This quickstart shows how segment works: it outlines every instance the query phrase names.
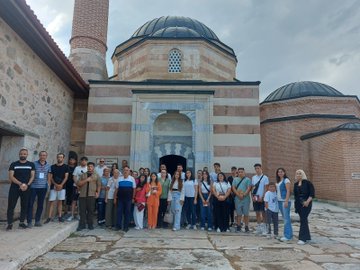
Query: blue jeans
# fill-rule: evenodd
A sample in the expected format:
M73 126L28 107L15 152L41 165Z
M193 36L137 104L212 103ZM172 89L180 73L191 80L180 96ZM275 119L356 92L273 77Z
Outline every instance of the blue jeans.
M200 205L201 219L201 227L205 227L205 223L207 218L207 222L208 228L212 228L212 211L213 211L210 203L211 201L211 200L209 201L208 206L204 206L202 201L200 197L199 201ZM204 200L208 200L207 199L209 195L202 193Z
M45 197L47 192L47 188L30 188L30 198L28 207L27 222L28 224L32 223L33 213L33 208L36 197L37 197L37 207L35 217L35 222L40 222L41 217L43 209Z
M288 239L292 239L293 235L293 231L292 229L290 213L291 205L291 201L288 202L288 206L286 209L284 206L284 201L279 201L279 209L282 215L284 222L284 237Z
M120 228L121 229L122 227L123 217L124 215L124 224L123 229L126 230L130 227L129 226L131 215L131 210L132 200L120 200L118 201L117 210L117 223L116 227Z
M180 203L180 197L181 193L178 191L172 191L171 194L172 198L171 205L171 210L174 216L174 220L173 227L174 228L178 230L180 229L180 223L181 217L182 207Z
M106 207L105 198L98 198L97 200L98 212L98 216L97 218L98 222L104 221L105 219L105 209Z
M186 214L187 224L189 224L192 226L194 226L196 223L196 215L195 217L196 210L196 206L194 203L194 197L185 197L184 208L185 208Z

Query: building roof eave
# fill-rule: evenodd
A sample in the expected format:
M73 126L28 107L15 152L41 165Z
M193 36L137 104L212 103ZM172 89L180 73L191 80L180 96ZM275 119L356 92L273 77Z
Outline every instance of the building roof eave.
M88 97L89 93L89 86L87 82L85 82L58 46L30 8L24 0L10 0L8 1L0 1L0 16L21 38L34 52L59 78L63 83L69 87L74 94L75 97L82 98Z

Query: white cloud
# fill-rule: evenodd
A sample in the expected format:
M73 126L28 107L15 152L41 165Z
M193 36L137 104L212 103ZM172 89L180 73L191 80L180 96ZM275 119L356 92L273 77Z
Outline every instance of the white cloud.
M246 0L229 0L225 1L209 0L183 0L179 1L157 0L150 1L146 0L121 1L111 0L110 5L107 60L109 75L113 74L110 57L117 45L131 37L135 30L147 21L165 15L177 15L191 17L204 23L212 29L224 43L232 47L237 54L239 62L237 76L241 81L260 80L261 99L265 98L270 92L283 85L295 81L313 80L321 82L332 86L345 94L360 94L360 80L358 75L360 70L360 1L356 0L309 0L305 1L289 0L256 1ZM62 49L68 54L69 48L68 42L71 34L71 23L74 0L27 0L28 3Z

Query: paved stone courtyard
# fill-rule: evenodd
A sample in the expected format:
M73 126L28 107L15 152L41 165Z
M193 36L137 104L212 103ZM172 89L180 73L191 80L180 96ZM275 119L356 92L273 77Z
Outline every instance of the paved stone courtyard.
M269 269L308 269L320 269L337 270L360 269L360 211L351 211L338 207L322 203L315 203L310 219L311 230L313 239L311 243L303 246L297 245L295 239L289 243L285 243L253 234L204 232L199 230L182 230L175 232L164 229L136 231L132 229L126 233L97 228L92 231L85 231L73 233L70 237L45 254L34 261L24 266L23 269L144 269L217 269L252 269L256 270ZM294 232L296 236L299 228L297 216L293 215Z

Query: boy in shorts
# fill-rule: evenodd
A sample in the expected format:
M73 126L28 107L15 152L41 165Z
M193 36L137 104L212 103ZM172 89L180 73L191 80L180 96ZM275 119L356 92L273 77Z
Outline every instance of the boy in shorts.
M250 199L251 185L251 181L246 175L244 168L238 168L238 177L233 178L232 190L235 196L235 207L237 215L236 218L237 226L236 231L241 233L241 220L243 216L243 221L245 225L245 232L249 232L249 217Z

